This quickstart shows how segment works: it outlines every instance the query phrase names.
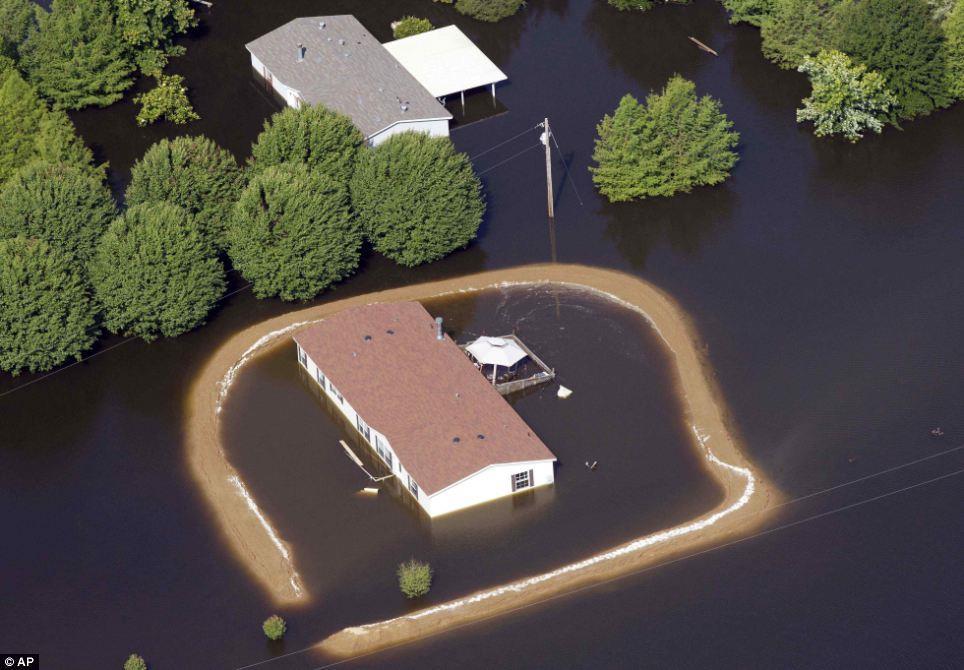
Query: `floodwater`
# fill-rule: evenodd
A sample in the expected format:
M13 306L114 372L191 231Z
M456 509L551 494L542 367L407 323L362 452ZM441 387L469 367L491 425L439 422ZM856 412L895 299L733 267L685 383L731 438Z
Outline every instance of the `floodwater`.
M315 630L335 630L347 623L403 614L410 607L398 592L394 569L411 556L431 562L438 576L425 605L443 601L476 589L548 570L625 541L695 517L718 504L723 493L710 479L695 451L673 388L673 373L666 353L651 326L640 315L592 294L535 288L492 291L425 302L428 311L445 319L446 331L460 343L482 334L515 333L544 360L559 370L559 381L576 391L568 400L557 399L555 383L510 396L510 403L557 456L556 485L430 520L415 507L409 495L389 481L377 498L358 493L371 483L337 444L342 439L350 442L372 472L385 474L370 450L297 364L293 342L255 360L236 378L221 416L227 455L282 537L295 547L295 562L307 589L316 599L305 617ZM585 462L600 461L595 472Z
M349 663L346 667L422 668L699 667L956 667L964 661L960 632L964 489L959 476L924 483L964 468L964 435L964 180L964 105L853 145L817 139L794 123L794 109L808 90L802 75L779 70L760 56L758 30L729 25L720 6L708 0L636 14L617 13L600 0L531 0L522 14L497 25L480 25L428 0L350 2L219 0L172 69L185 75L202 120L185 131L204 132L243 158L273 105L250 75L243 43L297 15L352 12L380 39L389 39L389 21L409 13L458 24L511 77L497 91L507 113L459 128L452 137L484 173L489 209L478 242L426 269L405 270L371 254L358 275L318 300L444 276L555 258L616 268L647 278L675 296L695 321L750 458L792 499L934 455L925 461L786 506L773 516L768 534L431 639ZM294 546L295 556L310 555L309 578L334 583L319 557L340 554L331 565L360 565L311 610L284 610L290 633L281 645L264 641L259 624L273 608L226 549L186 469L182 447L183 395L194 373L220 341L238 329L291 308L275 301L256 301L246 292L230 298L203 329L172 341L147 344L106 339L101 354L51 377L0 378L0 408L0 650L40 651L46 668L116 668L135 649L159 668L234 668L300 649L365 612L398 611L397 601L348 603L350 592L388 594L383 566L396 561L335 541L358 533L347 516L325 546L307 504L334 493L304 491L305 515L284 516L299 491L265 505L311 547ZM741 161L726 184L664 200L614 206L597 198L587 175L595 124L628 91L642 97L676 71L719 99L741 134ZM130 164L156 139L184 131L163 125L137 129L131 102L73 115L82 134L111 165L114 186L122 189ZM573 179L555 162L556 224L550 230L545 217L544 164L534 131L489 152L490 148L549 117ZM506 574L523 567L477 555L439 576L439 594L477 587L466 573ZM399 552L404 534L427 547L431 537L386 496L370 502L400 521L385 547ZM323 661L298 653L258 668L314 668ZM341 476L319 478L316 487L341 486L353 473L343 455L331 456ZM323 411L304 388L292 396L323 427ZM457 560L459 549L453 541L432 546L442 561ZM691 34L719 51L719 58L700 52L686 38ZM256 494L272 489L271 471L263 473ZM332 444L326 437L315 446L320 460ZM700 479L680 476L689 494ZM557 538L552 552L569 551Z

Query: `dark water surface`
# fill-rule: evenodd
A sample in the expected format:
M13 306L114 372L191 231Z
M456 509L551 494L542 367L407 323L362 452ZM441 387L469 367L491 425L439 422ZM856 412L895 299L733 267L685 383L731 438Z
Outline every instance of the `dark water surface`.
M371 255L359 275L319 300L420 280L555 258L616 268L647 278L673 294L694 318L751 458L791 499L964 444L964 105L852 145L818 139L794 123L794 109L808 90L804 78L763 61L756 29L730 26L714 1L621 15L599 0L531 1L521 15L494 26L478 24L428 0L355 2L219 0L173 70L186 74L201 121L186 130L208 134L243 158L273 104L251 79L243 43L297 15L352 12L380 39L389 39L389 21L410 13L460 25L511 77L498 93L509 113L455 131L456 146L474 156L549 116L573 175L575 189L556 164L556 227L546 226L542 158L537 150L500 164L538 141L533 133L478 158L490 208L477 244L431 267L406 271ZM335 499L335 491L288 492L288 499L262 502L310 547L309 580L334 584L332 600L306 611L288 610L289 636L279 645L265 643L258 626L272 608L223 546L205 506L187 475L182 446L183 395L194 373L218 343L238 329L290 308L243 293L228 300L207 327L171 342L126 344L0 399L0 648L41 653L46 668L112 668L136 649L158 668L231 668L299 649L362 613L393 610L383 567L395 561L369 536L363 549L337 541L359 534L356 528L332 528L330 545L308 515L285 514L285 508ZM954 667L962 665L964 490L959 477L944 479L527 610L348 664L365 668L696 667ZM613 206L595 196L587 175L595 124L627 90L641 97L676 71L719 99L741 133L741 161L726 184L661 201ZM771 529L908 487L964 468L964 449L787 506L774 516ZM135 127L133 104L75 114L81 133L112 166L115 186L150 143L179 129ZM434 543L385 498L364 502L399 518L384 546L389 554L410 540L432 549L444 563L469 554L474 540ZM476 585L464 574L505 575L526 569L509 557L447 570L438 592L452 595ZM686 490L667 493L667 515L706 499L698 477L682 476ZM340 582L320 561L328 553L342 567L355 556L373 575ZM273 381L322 426L321 408L280 374ZM565 528L539 528L554 556L583 547L561 542ZM259 668L312 668L322 661L302 653ZM337 485L353 473L343 457L330 465L344 476L319 478L318 487ZM717 59L694 48L685 37L694 35L721 53ZM0 377L0 393L37 379ZM647 517L618 517L621 528L647 526ZM590 427L600 439L623 435L622 429ZM537 399L519 403L538 422ZM256 486L273 489L270 471Z

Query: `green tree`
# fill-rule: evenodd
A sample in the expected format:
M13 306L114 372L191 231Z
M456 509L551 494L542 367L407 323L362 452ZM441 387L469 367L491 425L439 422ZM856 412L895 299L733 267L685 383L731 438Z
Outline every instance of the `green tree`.
M269 168L255 177L243 192L235 208L228 231L228 252L235 266L245 278L252 282L255 295L261 298L279 296L284 300L310 299L329 286L353 273L359 264L362 235L357 221L352 217L347 189L336 180L319 171L310 171L304 165L288 164Z
M762 50L765 57L786 69L796 69L806 56L815 55L820 49L833 47L835 13L840 4L840 0L773 0L773 5L768 17L761 21Z
M61 163L50 164L37 161L29 164L13 175L0 191L0 238L21 236L43 240L66 255L71 261L82 266L90 260L100 237L116 215L116 209L109 189L104 182L80 167Z
M411 16L405 16L392 24L393 35L396 39L400 39L422 33L430 31L435 27L428 19Z
M958 99L964 99L964 0L958 0L943 24L946 39L948 74L949 81L948 88L951 95Z
M252 169L257 173L269 167L290 162L304 164L312 170L318 169L346 186L351 176L359 149L363 144L364 138L348 117L329 110L320 105L303 107L299 109L288 108L276 114L267 122L252 148Z
M653 0L608 0L608 4L621 11L633 10L646 11L652 8L653 4Z
M25 39L31 27L35 22L34 3L29 0L0 0L0 55L14 59L18 58L19 48Z
M95 168L92 164L92 155L80 139L66 114L61 111L50 111L32 86L26 82L7 60L0 56L0 184L7 180L14 171L34 159L39 158L48 162L66 162L81 167L100 177L104 175L103 168Z
M524 5L524 0L457 0L455 6L456 10L475 19L488 22L496 22L514 14Z
M169 203L153 202L132 206L108 228L99 245L90 267L90 274L97 298L103 309L105 325L113 332L142 337L147 341L162 337L174 337L201 324L223 294L226 285L223 267L187 212Z
M136 121L139 126L146 126L163 118L175 124L182 125L200 118L193 108L187 94L188 89L184 84L183 76L158 74L156 87L134 98L134 102L141 105L141 109L137 115Z
M398 565L397 573L400 591L409 599L417 598L425 595L430 591L433 574L432 568L426 563L411 559Z
M204 136L181 136L172 140L164 139L152 145L132 168L131 180L126 192L126 199L128 206L154 201L165 201L183 208L194 217L198 227L209 241L221 251L226 247L226 229L231 212L244 184L244 176L232 154Z
M894 116L905 119L928 114L933 110L950 104L944 38L939 25L932 18L930 9L924 0L848 0L840 9L838 37L838 48L849 55L856 61L881 74L898 100Z
M182 54L183 48L174 46L173 41L176 36L186 32L197 23L194 12L188 0L115 0L118 27L123 38L134 57L140 70L146 74L157 76L165 66L169 56Z
M778 0L722 0L722 3L729 13L729 19L732 24L744 22L759 27L772 14L774 5Z
M449 138L431 137L425 133L405 132L394 136L360 157L351 185L352 203L368 238L376 250L403 265L412 266L436 260L468 244L476 235L486 208L481 193L481 184L467 156L456 152Z
M82 353L92 346L97 336L95 313L88 285L76 266L67 256L41 240L18 237L0 241L0 368L15 375L24 370L35 372L48 370L72 358L80 360Z
M693 82L674 75L661 93L648 95L643 105L630 95L624 96L613 115L607 115L597 127L598 135L593 156L596 165L590 167L594 182L601 193L614 202L687 192L695 186L717 184L725 180L738 159L738 154L734 151L739 139L738 133L732 131L733 124L722 111L718 101L709 96L697 99Z
M868 71L864 65L854 65L848 56L838 51L822 51L815 57L806 56L797 70L810 76L812 87L812 94L803 100L803 107L797 110L797 122L810 121L814 123L814 133L818 136L840 134L853 143L860 139L866 129L879 134L882 130L888 114L896 103L896 99L886 87L886 83L879 73Z
M21 64L31 81L43 95L62 108L77 109L91 105L105 106L119 100L132 83L133 68L128 53L128 46L124 41L117 26L110 0L53 0L50 12L39 12L37 27L32 28L21 49Z
M276 614L268 617L263 623L262 628L264 633L267 638L273 641L280 640L284 635L286 631L286 621L280 616Z
M137 654L131 654L125 662L124 665L124 670L148 670L148 666L142 657Z

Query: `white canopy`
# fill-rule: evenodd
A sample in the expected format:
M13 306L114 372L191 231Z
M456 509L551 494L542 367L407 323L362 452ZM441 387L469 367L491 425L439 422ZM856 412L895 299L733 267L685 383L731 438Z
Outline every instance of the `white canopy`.
M515 341L505 338L481 336L466 347L467 351L480 363L505 367L511 367L528 355Z
M386 43L384 47L400 62L431 95L437 98L503 81L508 77L457 27L452 25Z

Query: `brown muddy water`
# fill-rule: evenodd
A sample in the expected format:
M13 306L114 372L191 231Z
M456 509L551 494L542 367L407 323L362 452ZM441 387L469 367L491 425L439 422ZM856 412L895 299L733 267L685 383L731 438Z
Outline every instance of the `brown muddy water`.
M370 449L357 439L357 431L321 396L311 378L301 373L290 343L251 362L236 379L221 416L226 453L281 536L295 547L295 561L307 589L321 609L320 630L335 611L342 622L397 616L408 609L394 579L394 567L411 556L431 562L438 576L426 605L441 602L477 588L545 571L624 541L692 518L715 506L723 498L693 448L673 386L672 367L652 328L637 314L591 294L538 288L515 288L425 302L431 314L444 317L447 332L460 343L480 335L516 332L539 356L557 368L560 382L576 391L567 401L556 397L557 384L550 384L508 397L513 406L558 457L556 485L431 520L411 506L409 496L388 482L378 498L358 494L370 482L337 444L342 438L352 443L373 472L380 471ZM599 460L600 466L592 472L584 464Z
M794 110L808 90L803 75L780 70L763 60L756 29L729 25L718 3L707 0L635 14L617 13L600 0L531 0L520 15L497 25L482 25L430 1L218 0L171 70L185 74L202 121L187 127L136 127L130 101L73 115L82 134L111 165L114 187L123 188L131 164L154 140L184 132L208 134L243 158L273 105L251 77L243 43L296 16L352 12L380 39L389 39L389 21L409 13L458 24L511 78L498 92L507 113L455 130L452 138L484 174L489 209L477 243L437 264L405 271L370 253L357 276L318 300L429 279L554 258L621 269L644 277L674 295L695 322L749 457L791 499L930 456L934 458L780 508L768 528L809 521L510 615L345 664L354 668L805 668L828 667L940 668L964 665L962 564L964 488L955 477L874 499L964 468L964 450L935 456L964 443L964 106L960 105L854 145L818 139L794 122ZM265 451L235 456L259 498L284 528L309 579L329 589L309 610L283 610L291 628L283 644L266 643L259 624L274 608L226 549L187 471L182 447L183 395L194 373L226 336L292 306L240 294L229 299L204 328L173 341L123 344L50 377L1 378L0 410L0 651L37 651L46 668L118 668L135 649L157 670L239 667L296 651L338 628L401 610L385 571L404 553L423 554L441 563L437 597L461 593L526 569L522 564L587 552L618 534L681 518L701 499L713 503L683 448L659 455L667 477L648 486L595 492L585 481L585 496L612 496L614 505L642 502L657 488L668 497L593 527L603 511L577 509L573 485L525 508L479 513L477 537L456 519L450 532L430 531L387 496L370 501L341 496L335 487L361 487L348 460L331 448L335 433L318 404L282 367L261 371L323 435L314 443L289 441L306 460L289 491L278 473L299 465ZM628 91L642 97L676 71L719 99L741 133L741 161L726 184L669 199L614 206L597 198L587 176L595 124ZM556 161L556 226L546 224L542 157L537 148L504 162L538 142L535 133L488 151L549 115L576 187ZM648 387L608 387L610 403L637 408L631 419L640 430L678 430L658 409L668 401ZM587 433L624 451L628 427L595 423L560 439L578 463ZM518 402L520 412L543 434L556 399L535 394ZM321 500L354 512L383 532L381 544L348 514L315 514ZM319 668L324 659L297 653L258 668ZM462 317L468 330L492 315L478 308ZM577 408L594 397L580 381L571 400ZM602 457L600 476L649 477L645 469L610 474ZM692 47L689 34L718 50L717 59ZM330 466L331 473L310 486L311 465ZM564 463L559 483L584 474ZM662 375L658 357L640 385ZM545 544L530 551L524 528ZM588 355L566 361L586 371ZM301 430L272 419L278 431ZM546 524L558 507L570 512ZM619 338L608 324L599 336ZM622 353L606 352L609 367Z

